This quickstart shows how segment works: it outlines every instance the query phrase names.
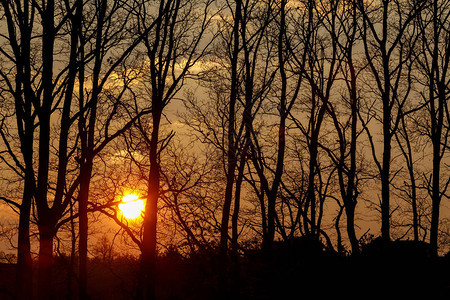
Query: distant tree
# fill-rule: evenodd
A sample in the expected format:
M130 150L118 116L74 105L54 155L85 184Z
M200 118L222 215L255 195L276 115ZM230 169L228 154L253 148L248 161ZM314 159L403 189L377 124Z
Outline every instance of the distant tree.
M104 235L99 238L99 239L93 249L94 258L98 259L102 262L106 264L111 264L117 254L115 252L113 248L113 244L111 240L105 235Z
M167 238L171 240L167 246L175 245L180 253L192 254L197 252L204 253L212 251L219 238L220 222L215 217L215 211L221 204L217 196L218 186L221 182L217 173L217 167L215 161L209 159L208 155L190 153L186 147L186 141L179 141L168 146L162 155L164 159L161 166L162 182L162 198L165 208L160 212L171 217L161 218L164 228L174 232Z
M419 181L420 173L418 164L425 158L414 149L419 147L417 144L423 141L420 135L420 131L415 126L415 119L419 118L422 113L421 110L417 113L411 114L403 116L397 132L395 134L395 139L405 162L409 181L405 180L403 176L397 185L393 183L393 187L399 192L399 197L404 199L411 204L412 218L412 224L410 228L412 228L414 241L420 241L420 230L424 229L421 223L421 218L423 215L420 204L424 197L420 195L420 185Z
M226 255L228 248L228 243L229 235L228 236L230 212L231 210L233 188L235 180L235 175L237 164L237 158L236 135L237 131L236 126L236 108L239 90L238 63L240 48L240 24L242 17L242 0L236 0L233 15L232 33L227 44L230 55L231 81L227 117L228 119L226 123L227 129L227 145L226 156L227 160L226 167L226 185L221 223L221 230L220 249L222 256ZM226 4L232 6L229 0Z
M411 59L410 44L413 40L405 41L405 33L410 31L415 18L424 6L425 1L374 1L372 2L358 2L358 10L362 17L361 34L370 77L374 84L369 89L369 95L375 95L374 100L367 105L372 111L368 113L382 124L383 151L381 160L377 154L373 138L373 133L369 129L366 119L360 118L368 135L372 148L373 159L377 167L381 183L381 234L384 240L390 240L390 219L391 215L390 204L390 188L392 177L391 171L392 157L392 140L402 118L401 111L408 99L410 87L404 91L404 85L407 78L409 64L405 64Z
M415 123L432 144L432 170L430 175L425 178L425 185L431 198L432 205L430 235L430 251L433 256L438 256L438 238L441 200L446 194L450 181L449 176L444 176L446 167L443 161L446 156L448 145L450 117L449 112L449 85L450 75L449 71L450 57L450 41L449 37L450 29L449 21L450 17L450 1L427 1L427 6L417 14L415 21L418 31L418 43L414 50L414 60L417 66L417 75L421 98L421 102L425 108L424 117L419 119Z
M270 31L269 26L273 23L275 3L271 1L261 4L251 1L242 2L240 7L238 2L236 2L235 25L239 28L233 27L233 33L234 43L241 42L237 46L240 51L230 56L230 62L236 65L237 78L233 82L233 68L231 76L231 90L236 89L237 102L242 105L242 114L240 118L237 114L228 120L229 130L233 125L234 131L228 133L229 139L227 147L236 151L232 162L236 164L237 172L227 173L227 189L225 195L224 209L228 205L228 201L233 199L227 197L227 190L232 194L234 182L234 208L232 219L232 249L235 256L237 254L238 242L238 220L245 168L249 159L256 161L257 154L254 147L257 142L253 124L255 117L260 110L272 83L275 74L269 63L270 58L276 58L270 46ZM227 213L225 209L223 212L221 238L221 248L222 254L228 249L226 240L229 238L228 231ZM269 205L268 220L268 231L262 233L266 240L275 233L274 218L274 205ZM241 119L239 131L237 127L238 119ZM240 8L242 12L236 12ZM230 138L234 141L232 145ZM230 97L234 95L232 91ZM230 157L228 154L228 163Z
M278 197L284 171L287 133L287 126L288 118L294 104L298 97L303 77L301 73L295 74L291 69L289 65L290 54L288 45L292 37L292 33L289 29L289 19L292 15L287 7L287 1L282 1L275 4L270 13L274 16L270 21L268 32L270 48L267 49L267 57L273 57L272 60L276 61L274 70L269 73L271 80L268 87L268 92L263 101L266 103L271 102L272 109L276 109L278 113L274 113L270 109L265 117L270 118L269 115L276 115L275 128L279 130L276 142L276 151L268 151L274 153L272 158L267 156L271 154L264 153L263 148L265 136L261 134L260 130L254 128L252 119L248 120L246 125L246 130L249 131L248 136L251 147L251 159L253 163L253 167L261 185L261 193L259 194L263 224L263 246L267 249L271 249L274 241L278 220L276 204ZM267 206L266 206L264 198L267 198ZM273 161L273 166L268 163ZM265 107L270 106L266 104ZM258 86L262 85L257 83Z
M305 114L307 118L303 118L291 113L291 118L294 125L304 137L309 157L308 163L308 178L307 193L302 211L304 233L317 238L323 231L319 228L323 212L323 202L327 196L322 188L326 189L330 186L323 183L329 180L322 181L323 175L319 161L319 153L321 141L321 133L323 133L327 113L330 108L331 94L341 62L341 58L338 49L337 41L334 37L338 32L335 22L325 23L327 14L336 9L333 3L324 2L306 1L303 5L303 11L299 21L297 37L302 41L302 48L298 51L291 46L291 50L295 71L301 73L308 85L309 93L305 95L306 99L300 102L302 106L299 111ZM331 18L335 18L335 15L331 14ZM332 26L327 29L327 25Z
M359 93L357 76L359 72L356 65L355 52L355 48L359 40L358 26L361 20L354 1L342 1L334 6L330 4L330 18L326 18L328 26L334 31L333 37L336 41L338 51L342 52L342 59L341 70L342 76L345 82L346 91L342 96L343 107L349 109L348 117L339 116L339 110L334 107L338 105L330 106L329 114L332 119L337 135L338 147L337 151L326 150L336 165L340 192L346 215L346 225L347 233L351 246L352 254L356 255L359 254L359 243L355 231L355 211L359 192L358 188L357 141L362 129L358 128ZM347 110L343 112L347 116ZM333 26L334 22L338 24Z

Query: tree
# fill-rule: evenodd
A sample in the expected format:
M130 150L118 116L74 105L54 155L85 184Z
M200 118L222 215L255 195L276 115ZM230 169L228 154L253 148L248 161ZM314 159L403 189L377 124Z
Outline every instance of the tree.
M226 207L232 199L233 182L235 186L234 200L235 204L232 219L232 248L235 257L237 255L238 237L238 219L242 186L247 159L255 161L257 154L255 150L256 136L253 124L255 117L259 112L274 79L275 72L268 62L271 57L275 58L268 38L269 32L269 26L273 23L275 3L269 1L260 6L257 2L247 1L242 3L240 7L237 1L235 10L242 9L240 13L236 12L235 18L238 19L238 29L233 28L233 33L238 35L234 42L242 45L237 47L240 51L230 56L230 61L237 69L235 79L232 68L231 81L231 90L230 97L236 97L243 107L240 127L237 133L236 116L232 117L231 100L230 104L230 113L228 136L228 164L230 168L230 149L234 149L232 164L236 164L237 174L229 168L227 175L227 185L222 222L221 241L221 251L223 255L227 249L228 231L229 224L226 215L230 213ZM266 242L274 233L274 212L275 206L269 205L268 222L268 231L263 233ZM233 96L233 89L236 89L236 95ZM230 125L235 128L230 132ZM231 197L227 197L227 190L229 192ZM258 20L255 24L253 20ZM235 144L230 144L233 140Z
M220 251L222 256L225 256L228 249L228 232L230 212L231 208L233 187L235 179L235 171L237 164L237 157L235 140L236 140L236 126L235 122L236 116L236 105L238 94L238 60L240 49L239 29L242 16L242 0L237 0L235 3L235 9L233 13L233 20L234 20L231 39L228 43L230 50L231 82L230 88L228 118L227 126L228 130L227 135L227 158L226 185L222 215L221 228Z
M355 46L358 40L358 26L360 20L355 3L351 1L344 1L331 8L331 14L334 18L327 19L330 25L336 22L339 23L342 34L334 33L333 37L336 41L338 48L342 53L343 57L341 68L348 94L342 96L342 100L350 110L349 117L342 120L338 115L335 108L331 105L329 112L336 130L339 144L337 154L333 152L328 152L336 165L337 170L340 193L344 206L346 214L346 225L347 233L351 246L353 255L358 255L360 251L359 246L359 242L355 232L355 211L359 192L357 174L358 170L357 163L357 140L360 134L358 127L358 121L359 99L357 83L357 79L358 71L355 66Z
M274 69L270 75L270 80L267 95L263 101L272 102L278 112L278 119L276 125L278 129L278 139L274 156L268 159L262 150L262 146L264 138L258 130L254 130L253 125L253 120L247 121L246 128L249 132L249 141L251 141L251 155L250 157L262 188L261 193L258 197L260 198L263 224L263 245L267 250L271 250L275 235L277 220L276 204L284 170L285 163L286 141L287 136L286 131L288 118L292 108L298 96L303 77L302 73L296 74L291 70L288 62L290 58L290 54L288 45L292 38L288 23L290 15L287 7L287 1L282 1L269 12L274 16L269 27L273 31L267 33L271 39L267 42L275 49L267 48L267 57L274 57L277 62ZM265 207L264 194L267 198L267 216ZM267 161L273 161L274 166L269 166ZM271 111L265 117L270 118ZM269 175L264 171L269 169ZM270 99L272 93L274 100ZM253 140L250 140L250 133ZM270 178L273 179L270 185Z
M316 238L324 231L320 229L320 223L323 205L326 195L321 188L327 188L329 184L323 185L319 161L320 140L326 115L330 108L331 94L332 88L339 70L341 62L340 54L337 50L338 45L335 37L338 33L335 22L325 23L327 14L334 9L334 3L307 1L304 5L304 13L299 27L304 50L298 52L291 46L292 57L295 64L295 71L301 73L309 85L310 92L303 103L307 117L307 122L302 123L300 118L291 113L291 118L295 126L305 137L309 157L308 166L308 180L306 200L302 211L304 232ZM317 207L317 200L319 200L319 211ZM332 13L330 18L336 18Z
M450 179L442 177L443 159L448 148L449 124L448 92L450 51L449 33L450 29L448 21L450 17L450 3L446 1L429 1L427 6L417 14L415 20L418 27L419 42L417 47L414 51L414 57L417 65L421 99L427 113L426 118L418 122L419 128L422 128L432 145L432 170L430 175L426 180L426 188L428 189L432 204L430 235L430 254L437 257L440 208L441 199L445 194L450 183Z
M31 273L29 236L30 211L33 199L36 203L40 241L39 270L39 294L42 299L48 290L51 260L53 229L71 197L65 198L62 192L66 189L65 170L68 162L67 151L67 142L70 137L68 129L73 120L70 116L70 109L77 66L76 62L77 38L79 27L73 16L76 8L67 2L56 8L52 0L41 6L37 4L3 1L2 6L8 31L2 38L6 44L2 48L1 53L5 61L1 71L2 78L7 87L5 91L14 97L17 134L20 142L20 151L23 156L23 163L17 159L17 154L11 146L10 133L2 134L3 140L16 167L12 166L24 180L24 189L22 203L20 204L19 245L18 255L19 259L18 282L19 297L29 298L31 289ZM55 116L53 122L60 122L60 130L56 135L62 136L59 144L57 158L59 170L52 195L49 200L49 180L50 146L55 135L51 135L52 115ZM61 57L66 56L66 66L55 67L55 56ZM65 48L56 38L57 34L68 38L69 49ZM36 17L42 21L39 26ZM54 17L57 9L59 17ZM14 79L11 70L17 75ZM58 115L59 107L63 112ZM60 51L57 56L53 51ZM35 138L36 131L40 135ZM35 162L37 153L39 160ZM71 31L65 31L69 27Z
M22 202L13 204L19 209L19 227L17 263L18 267L17 274L17 289L20 293L17 298L22 299L30 298L32 283L32 261L30 251L30 214L35 185L33 158L34 154L33 144L36 127L36 115L33 111L31 83L32 78L31 53L31 38L34 15L31 3L27 3L19 10L15 10L15 4L7 1L1 1L3 23L7 29L7 35L2 36L1 54L2 58L2 66L0 73L2 80L2 90L1 94L3 107L12 108L17 113L11 114L2 110L1 131L2 140L6 149L2 153L2 159L18 176L24 180ZM21 141L16 150L12 143L16 137ZM16 74L15 78L9 75L12 71ZM11 128L17 128L17 132L13 133ZM15 121L16 126L10 123ZM17 11L16 15L12 11ZM15 164L10 164L11 160Z
M77 197L79 208L79 241L80 273L79 295L80 299L86 299L87 274L86 265L87 261L88 219L88 203L94 159L99 155L106 145L119 136L134 124L138 118L146 114L150 113L151 109L140 106L136 99L129 94L130 85L140 74L140 66L134 66L130 60L131 52L141 43L144 36L156 25L156 21L149 23L147 30L139 34L133 33L136 11L140 6L138 2L125 3L127 2L102 0L91 3L80 4L80 10L85 9L88 16L89 12L94 12L92 20L86 20L86 31L79 34L81 46L79 50L80 64L79 72L78 109L79 156L77 160L80 169L79 178L79 189ZM86 72L91 80L91 89L85 88ZM118 14L122 18L117 18Z
M127 81L118 96L102 94L113 73L124 61L140 40L130 41L127 22L132 14L127 5L121 1L101 2L64 1L60 6L52 0L40 5L27 3L22 7L20 2L3 1L2 5L6 16L5 21L9 29L8 36L2 36L9 47L2 48L2 54L7 62L1 74L10 94L14 97L21 151L25 153L23 166L12 147L8 151L24 181L24 190L21 213L20 256L22 266L29 248L27 240L30 208L33 200L36 208L39 234L39 297L45 299L52 298L51 291L53 255L53 241L65 215L74 198L78 198L80 205L80 215L81 298L85 297L85 269L87 220L86 207L93 158L112 140L120 134L120 128L115 132L111 127L118 125L114 118L120 115L123 108L121 99L127 88ZM118 51L106 70L101 74L106 55L115 47L122 46L127 39L130 43L122 52ZM112 110L103 112L107 116L104 123L97 122L100 98ZM119 12L124 18L123 23L111 22ZM10 134L4 131L3 139L6 145L10 145ZM93 81L91 92L84 84L86 77ZM13 69L20 75L15 78L16 88L12 83ZM28 282L21 279L23 268L19 267L18 282ZM128 127L137 119L132 117L123 127ZM95 139L97 129L102 135ZM32 288L20 289L26 293ZM73 167L79 164L82 170ZM40 134L35 139L35 131ZM94 67L89 69L91 61ZM31 274L28 267L26 274ZM89 121L85 128L87 116Z
M198 1L162 0L156 3L144 1L142 6L137 25L138 32L143 35L143 57L147 60L148 74L144 77L143 86L147 94L146 98L151 109L151 129L149 134L146 130L143 120L139 119L137 123L143 137L148 141L150 166L148 178L147 195L143 225L143 234L140 279L138 293L138 299L155 299L155 283L156 275L155 271L156 255L158 201L161 197L160 190L160 156L161 150L170 140L170 135L165 138L160 137L160 128L164 109L171 101L182 87L185 80L190 74L190 69L204 56L212 39L202 46L204 34L209 27L213 16L210 12L212 0ZM149 26L155 21L155 26L149 31Z
M402 88L403 80L408 72L404 65L411 57L408 45L404 43L405 32L410 30L415 17L423 7L424 2L394 1L375 1L370 3L359 2L358 9L362 16L361 36L370 75L375 83L376 89L370 89L375 96L375 101L368 106L375 106L379 111L371 113L382 125L383 150L381 162L377 155L372 135L365 120L360 118L367 133L372 147L373 158L379 172L381 184L381 237L386 240L390 240L390 219L391 215L390 202L391 169L392 157L392 139L398 128L402 116L401 111L407 100L410 88L405 93ZM408 43L414 42L411 39ZM380 106L373 105L379 103Z

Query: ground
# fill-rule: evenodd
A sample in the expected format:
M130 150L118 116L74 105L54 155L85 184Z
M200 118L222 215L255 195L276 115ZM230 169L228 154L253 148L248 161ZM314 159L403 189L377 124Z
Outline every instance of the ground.
M408 295L422 295L428 299L438 299L439 295L450 295L450 260L448 256L435 259L420 257L375 255L355 257L342 256L325 252L318 253L290 247L275 250L271 253L257 250L235 259L229 259L226 263L214 254L203 253L194 255L188 258L172 253L160 258L158 265L157 299L302 299L304 295L314 295L323 298L342 296L358 297L396 295L403 299ZM124 299L133 299L136 288L138 264L138 260L124 257L112 261L90 260L89 266L89 294L92 300L101 299L115 300ZM55 264L54 290L56 299L77 299L76 279L72 277L72 290L69 292L69 275L65 261L59 259ZM0 299L13 299L15 272L15 266L10 264L0 264Z

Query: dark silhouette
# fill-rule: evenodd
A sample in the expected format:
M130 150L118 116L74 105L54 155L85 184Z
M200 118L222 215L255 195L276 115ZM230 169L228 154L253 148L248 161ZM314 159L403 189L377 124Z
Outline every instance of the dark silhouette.
M442 200L449 199L449 129L450 1L392 0L359 1L341 0L114 0L0 1L0 299L274 299L320 292L334 296L343 293L424 293L427 297L450 292L448 205ZM121 209L124 195L135 192L146 207L130 220Z

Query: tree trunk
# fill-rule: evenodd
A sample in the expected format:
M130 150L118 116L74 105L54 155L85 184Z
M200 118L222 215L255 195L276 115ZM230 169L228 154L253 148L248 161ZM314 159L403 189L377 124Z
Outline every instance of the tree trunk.
M441 178L440 176L441 162L443 155L441 148L442 140L447 141L447 137L443 137L442 134L444 123L444 111L448 112L447 102L448 98L447 92L448 88L447 84L448 80L447 78L450 55L448 37L446 44L447 50L445 53L444 64L441 72L439 69L439 61L441 57L439 49L440 45L439 30L439 6L438 1L433 1L433 41L432 66L429 86L430 92L430 100L431 134L431 138L433 146L433 160L432 183L432 190L431 194L432 202L432 211L430 233L430 253L433 257L437 257L438 253L438 242L439 220L441 196L441 191L440 184ZM436 98L438 102L436 108L434 93L435 88L437 89Z
M438 108L432 107L432 111L437 111L437 120L433 122L431 130L432 134L433 152L432 189L431 193L432 203L432 210L430 232L430 255L437 258L438 252L438 238L439 224L440 206L441 198L440 177L441 161L442 157L441 148L441 139L443 124L444 108L444 104L446 100L445 92L445 88L442 88L441 83L438 81L438 91L439 89L438 98ZM430 101L434 101L432 98Z
M81 146L80 181L80 189L78 197L79 211L79 296L80 300L88 299L87 288L87 282L88 224L88 219L87 210L88 204L90 183L92 174L95 140L97 116L98 98L100 93L99 80L101 68L103 61L103 48L102 44L104 41L103 32L104 20L106 12L107 1L99 1L97 29L95 41L93 77L92 84L92 97L89 102L90 109L89 122L86 129L86 120L83 114L79 116L79 126ZM83 3L78 1L77 16L82 19ZM80 81L84 79L84 66L80 66L79 75ZM82 88L83 84L80 85L80 102L83 101L84 97ZM81 50L80 56L84 60L84 50ZM84 45L80 41L81 49ZM84 105L82 102L79 104Z
M30 248L30 234L29 230L31 205L32 201L32 192L33 186L30 186L30 177L25 182L23 197L22 203L20 207L18 240L17 261L17 272L16 277L17 299L24 300L32 299L32 266L33 262L31 257Z
M355 229L354 217L355 215L355 205L350 204L346 204L348 205L345 205L345 209L347 217L347 232L352 249L352 255L358 255L360 251L359 246L358 240L356 236Z
M245 147L241 157L240 162L238 173L238 176L236 180L235 199L234 208L232 218L232 252L234 257L237 257L238 249L238 238L239 234L238 229L238 222L239 218L240 202L241 188L243 179L245 164L246 157L245 153L247 152L247 147Z
M384 144L383 159L382 163L381 178L381 235L382 239L386 240L390 240L390 174L391 152L390 133L391 135L390 124L390 111L384 108L383 132Z
M440 203L441 198L440 195L440 186L439 188L440 180L440 158L441 157L437 158L435 152L433 155L433 173L432 194L431 192L432 198L432 212L431 216L430 239L430 253L432 257L437 257L438 251L438 229L439 225ZM437 147L433 148L440 148L440 142ZM437 156L440 156L439 152Z
M87 245L88 237L88 218L87 214L88 198L91 174L92 165L90 168L85 164L81 165L80 178L81 178L80 185L80 189L78 197L79 213L79 299L81 300L88 299L87 292L87 257L88 249Z
M238 92L238 75L237 68L239 49L239 24L241 17L241 1L237 0L236 3L236 9L234 21L233 36L233 51L231 59L231 88L228 121L228 133L227 168L226 181L227 179L221 223L220 252L222 257L226 256L228 248L228 231L233 189L235 176L235 172L237 161L235 143L235 108Z
M138 299L152 300L156 298L155 292L156 280L156 256L157 214L160 185L160 168L158 154L159 129L162 111L162 108L158 108L153 100L153 110L152 114L153 118L153 126L150 144L150 167L148 187L147 194L148 192L147 200L145 208L143 241L142 246L141 266L140 273L138 293Z
M39 252L38 277L38 300L50 300L55 299L55 295L52 293L53 289L52 282L53 255L53 249L54 227L47 225L39 225L39 234L40 238L39 243L40 247Z

